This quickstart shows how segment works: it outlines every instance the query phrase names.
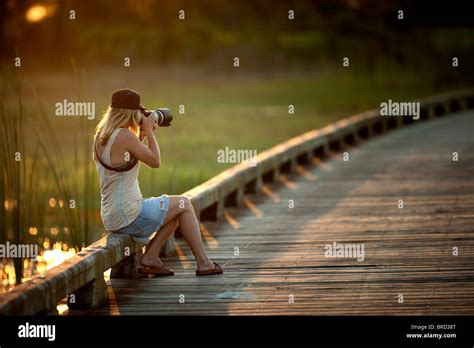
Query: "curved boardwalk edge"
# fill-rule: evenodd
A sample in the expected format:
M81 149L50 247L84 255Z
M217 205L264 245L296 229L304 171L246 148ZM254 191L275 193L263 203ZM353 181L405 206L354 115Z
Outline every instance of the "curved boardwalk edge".
M288 173L294 171L297 165L310 163L314 157L324 159L332 151L342 151L348 146L352 146L372 137L415 122L412 117L381 117L378 110L373 110L344 119L320 129L308 132L277 145L259 154L254 167L250 167L248 163L241 163L226 170L204 183L184 193L192 202L197 215L201 221L216 220L222 216L226 206L242 206L245 192L260 193L264 183L276 181L279 173ZM111 234L89 246L78 254L60 265L46 272L45 276L38 276L16 287L9 293L0 295L0 315L10 315L55 314L57 303L68 295L69 308L88 308L95 307L107 300L107 290L103 275L104 271L112 268L111 278L136 277L136 272L143 245L135 243L129 236ZM432 97L420 101L420 122L455 112L474 108L474 91L468 90ZM175 251L175 243L172 237L162 252L167 256Z

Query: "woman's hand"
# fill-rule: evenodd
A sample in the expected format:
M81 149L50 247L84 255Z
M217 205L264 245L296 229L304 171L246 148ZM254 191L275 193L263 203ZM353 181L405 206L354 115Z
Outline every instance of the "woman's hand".
M142 127L144 127L146 131L148 127L151 131L152 130L155 123L155 122L154 118L150 116L146 117L143 114L142 117Z
M153 117L150 116L146 117L142 115L140 133L140 139L141 141L145 139L148 135L155 131L158 127L157 123L155 122Z

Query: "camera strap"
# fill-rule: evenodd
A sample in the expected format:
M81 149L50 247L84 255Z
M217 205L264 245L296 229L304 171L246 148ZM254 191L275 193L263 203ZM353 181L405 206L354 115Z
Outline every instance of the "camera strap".
M132 156L131 157L131 161L123 165L116 167L112 167L103 162L99 154L97 147L96 139L94 139L94 150L95 156L99 163L105 168L110 171L119 172L125 172L130 170L138 163L138 159Z

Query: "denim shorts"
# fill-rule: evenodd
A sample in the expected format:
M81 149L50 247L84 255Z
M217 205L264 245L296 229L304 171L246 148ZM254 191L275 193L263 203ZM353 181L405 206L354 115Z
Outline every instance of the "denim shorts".
M151 235L159 230L163 224L169 208L169 199L168 195L164 194L159 197L153 197L142 200L142 206L140 214L137 217L131 224L113 232L115 233L128 234L132 236L133 239L143 241L148 240Z

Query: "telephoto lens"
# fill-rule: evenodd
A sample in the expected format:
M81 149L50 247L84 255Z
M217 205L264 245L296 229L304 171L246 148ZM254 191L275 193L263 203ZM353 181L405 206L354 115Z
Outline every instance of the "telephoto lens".
M147 117L152 116L159 127L168 127L170 126L173 119L170 109L166 108L159 108L155 110L151 110L141 109L141 110L144 116Z
M166 127L170 126L173 119L170 109L166 108L159 108L154 111L154 115L156 115L157 124L161 127Z

